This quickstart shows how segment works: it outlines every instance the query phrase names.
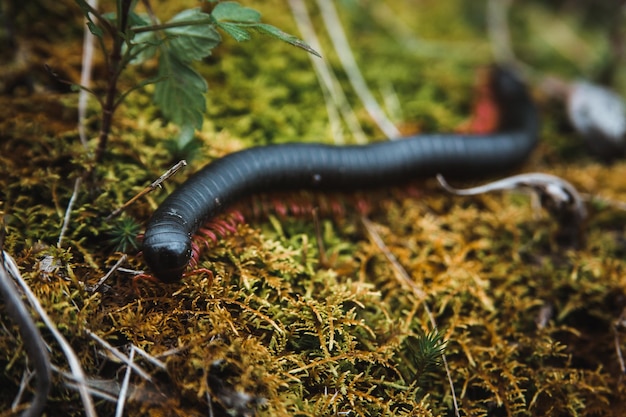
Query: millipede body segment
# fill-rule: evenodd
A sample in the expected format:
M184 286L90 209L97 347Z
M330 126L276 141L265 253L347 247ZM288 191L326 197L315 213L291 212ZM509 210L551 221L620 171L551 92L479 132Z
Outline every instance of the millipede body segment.
M154 275L164 282L174 282L180 279L189 261L192 246L191 237L203 223L240 198L256 193L300 189L327 191L347 191L392 185L441 173L447 177L468 178L508 171L525 160L536 144L539 124L537 111L523 83L511 71L497 68L491 72L490 81L492 90L501 113L498 132L490 134L423 134L365 145L337 146L323 144L297 143L255 147L233 153L209 163L176 190L158 207L148 224L143 241L143 257Z

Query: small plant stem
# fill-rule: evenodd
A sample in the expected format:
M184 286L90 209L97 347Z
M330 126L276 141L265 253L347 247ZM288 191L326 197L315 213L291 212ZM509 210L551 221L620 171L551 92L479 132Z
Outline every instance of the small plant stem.
M105 98L102 109L102 115L100 132L95 157L95 162L100 163L103 158L111 128L113 115L115 110L115 101L117 90L117 82L119 78L120 71L118 69L121 58L120 53L121 45L122 44L116 41L110 58L109 76L107 92Z
M173 28L182 27L202 25L206 25L214 23L214 21L211 17L206 19L190 20L157 24L149 26L138 27L133 29L134 33L137 34L147 32L159 31ZM239 26L252 26L254 25L249 25L239 24Z
M118 4L117 32L113 37L113 46L111 52L107 70L108 74L107 90L102 110L102 117L98 143L95 155L95 159L96 165L102 161L107 144L111 128L113 116L116 108L117 84L122 70L125 64L122 58L122 48L128 24L128 16L131 4L131 0L120 0Z

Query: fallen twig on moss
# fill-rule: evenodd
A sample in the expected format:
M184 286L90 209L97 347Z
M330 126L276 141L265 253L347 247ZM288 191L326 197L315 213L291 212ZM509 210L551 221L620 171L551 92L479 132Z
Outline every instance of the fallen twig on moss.
M5 266L5 260L9 256L3 251L3 258L0 263L0 292L3 297L6 311L18 325L23 341L23 345L35 369L37 383L34 398L30 406L21 415L21 417L38 417L43 413L47 402L47 398L51 387L51 367L50 360L45 343L10 276Z
M46 326L52 334L63 351L67 359L78 388L83 404L86 416L93 417L97 416L91 395L88 388L85 374L82 368L80 361L69 343L51 320L35 295L22 277L16 264L12 257L7 253L3 252L6 267L8 271L20 285L30 303L37 312Z
M122 212L128 207L136 201L147 194L162 186L160 185L188 164L185 160L181 160L169 169L157 179L134 196L120 207L115 210L104 219L107 221L118 215Z

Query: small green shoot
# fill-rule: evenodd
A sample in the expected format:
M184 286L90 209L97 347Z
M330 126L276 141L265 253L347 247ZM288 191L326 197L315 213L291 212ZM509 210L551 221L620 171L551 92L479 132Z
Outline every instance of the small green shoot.
M138 2L129 0L117 0L115 13L102 13L90 6L86 0L75 0L87 19L87 27L96 38L105 56L105 72L108 76L106 90L103 97L96 95L102 108L101 129L95 156L96 165L102 161L112 125L113 114L129 93L148 84L155 84L154 101L167 120L181 127L181 143L188 143L195 129L201 129L206 106L207 81L193 68L194 63L209 56L222 39L218 29L239 41L250 40L252 32L259 32L298 47L319 56L315 51L302 41L271 25L261 22L261 15L258 11L245 7L234 1L217 2L209 14L198 7L184 10L162 24L155 15L149 0L142 1L149 15L139 14L136 10ZM118 91L118 81L125 69L132 64L139 64L155 57L158 61L156 76L137 83L125 92ZM106 41L107 36L111 39L110 43Z
M424 384L427 377L437 370L442 365L442 356L445 350L446 343L443 339L443 335L437 330L433 330L418 337L413 336L409 336L405 341L407 352L412 364L415 368L415 374L412 379L420 386Z
M107 241L106 242L107 246L111 248L113 252L119 252L138 251L140 246L137 240L137 237L143 227L132 218L124 216L114 221L106 232Z

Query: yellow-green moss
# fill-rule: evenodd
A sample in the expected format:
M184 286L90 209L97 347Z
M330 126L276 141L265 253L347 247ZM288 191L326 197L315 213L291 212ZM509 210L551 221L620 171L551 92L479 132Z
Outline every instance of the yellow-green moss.
M221 239L201 255L200 266L210 269L214 276L198 273L173 286L133 280L130 274L117 272L96 295L87 292L121 256L112 240L125 239L134 222L143 226L156 206L178 183L209 160L251 145L298 141L331 141L323 96L305 53L260 35L245 44L226 40L199 69L210 85L207 116L195 153L171 154L178 129L160 120L147 92L136 92L117 112L107 158L96 170L97 180L81 188L62 248L55 247L74 182L89 161L77 137L75 94L36 93L20 97L0 96L0 199L7 229L5 249L15 257L23 274L62 333L69 339L90 378L121 381L123 367L82 331L87 328L123 350L130 342L166 363L166 372L137 359L154 378L154 384L133 376L128 415L205 416L210 397L216 414L248 398L260 416L378 415L425 416L452 415L452 400L445 370L440 366L422 368L416 358L416 344L433 330L425 306L431 310L446 343L445 352L462 415L560 416L623 415L625 396L615 345L625 348L623 329L613 327L624 307L626 256L623 225L626 215L612 206L592 204L586 244L580 249L563 249L555 239L555 224L544 215L538 218L523 195L491 195L465 199L449 196L428 181L394 192L373 194L371 218L385 243L427 298L422 299L406 288L380 249L371 243L353 207L341 218L322 217L319 237L312 219L271 217L238 226L237 234ZM451 131L469 115L475 69L490 60L483 3L425 1L338 2L356 56L378 99L390 85L402 107L400 123L426 131ZM579 140L563 130L562 111L546 105L541 145L523 169L562 175L585 192L620 201L626 201L626 163L603 166L585 154ZM520 57L540 71L576 75L594 74L603 64L594 54L581 64L553 54L532 23L548 17L570 23L590 45L607 50L601 27L589 24L574 6L565 16L534 2L514 5L512 36ZM18 389L26 360L16 327L2 314L2 326L11 331L0 336L1 409L8 409ZM104 217L154 179L181 156L190 159L190 166L167 182L164 187L128 209L118 226ZM78 396L56 373L48 414L82 415ZM298 33L283 0L243 2L262 11L265 20L290 33ZM69 74L78 71L81 34L73 26L62 41ZM380 135L348 87L347 94L372 141ZM407 27L412 42L397 43L385 6ZM68 369L57 345L44 329L56 367ZM128 86L151 70L149 66L130 70L122 82ZM141 257L128 246L127 268L144 269ZM19 33L28 43L49 42L29 37L28 24L19 24ZM91 106L88 128L97 135L97 106ZM326 36L321 38L333 66L338 62ZM114 404L98 402L99 415L111 415ZM317 239L322 239L325 257L320 257ZM349 206L350 197L333 197ZM251 412L244 403L238 413Z

